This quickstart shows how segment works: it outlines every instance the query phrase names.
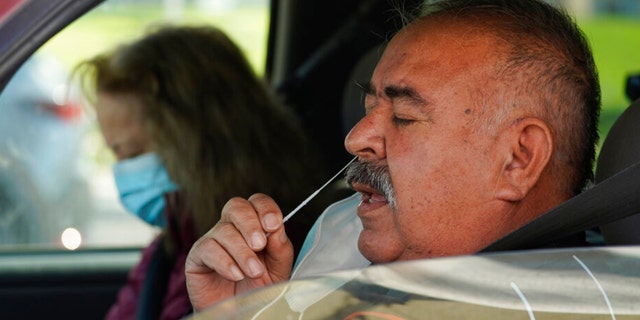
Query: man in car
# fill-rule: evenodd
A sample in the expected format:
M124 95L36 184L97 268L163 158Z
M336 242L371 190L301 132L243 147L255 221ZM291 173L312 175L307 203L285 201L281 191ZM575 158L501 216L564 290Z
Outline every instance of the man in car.
M475 253L580 192L591 178L600 102L600 91L594 63L589 47L580 31L566 14L538 0L517 1L505 0L452 0L424 6L423 14L405 27L390 41L365 90L366 116L352 129L345 142L346 149L359 159L348 169L347 180L358 195L333 205L324 212L309 236L296 266L295 277L395 261ZM232 198L224 207L221 221L195 244L188 257L186 269L190 298L197 311L228 296L291 278L293 251L282 224L282 213L271 197L257 193L248 199Z

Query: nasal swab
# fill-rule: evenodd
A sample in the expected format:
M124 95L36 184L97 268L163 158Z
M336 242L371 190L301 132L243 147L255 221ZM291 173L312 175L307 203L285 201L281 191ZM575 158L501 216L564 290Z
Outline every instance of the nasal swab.
M341 169L331 178L323 185L318 189L314 192L294 209L288 214L283 218L283 223L287 221L303 207L311 200L323 189L343 172L351 163L357 159L357 156L351 160Z

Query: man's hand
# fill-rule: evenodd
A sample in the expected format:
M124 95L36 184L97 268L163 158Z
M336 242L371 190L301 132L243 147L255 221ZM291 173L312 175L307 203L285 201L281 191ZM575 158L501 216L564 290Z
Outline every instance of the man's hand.
M221 300L249 290L272 284L289 278L293 261L293 247L286 234L282 222L282 213L272 198L263 194L254 194L247 200L240 198L234 198L228 201L222 210L221 219L212 229L195 243L188 255L185 268L187 288L192 305L197 312Z

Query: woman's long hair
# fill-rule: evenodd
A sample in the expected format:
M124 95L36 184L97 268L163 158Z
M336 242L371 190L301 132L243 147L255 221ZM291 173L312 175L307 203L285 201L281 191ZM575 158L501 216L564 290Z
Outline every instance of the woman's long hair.
M277 103L264 83L258 79L240 50L224 33L213 27L177 27L165 26L154 30L138 41L97 57L85 63L97 92L134 94L139 97L146 110L146 125L156 151L163 160L171 178L180 186L194 220L196 236L201 236L219 220L222 207L233 196L247 197L256 192L272 194L285 213L291 209L317 186L322 175L310 152L299 122L289 109Z

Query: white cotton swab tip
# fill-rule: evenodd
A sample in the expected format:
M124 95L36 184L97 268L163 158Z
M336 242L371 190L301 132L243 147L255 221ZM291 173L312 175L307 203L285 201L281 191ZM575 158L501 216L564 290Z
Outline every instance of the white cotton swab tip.
M357 156L352 159L341 169L332 177L324 184L303 201L294 209L288 214L283 218L283 223L287 221L294 215L311 200L322 190L330 183L334 180L353 162L357 159Z

